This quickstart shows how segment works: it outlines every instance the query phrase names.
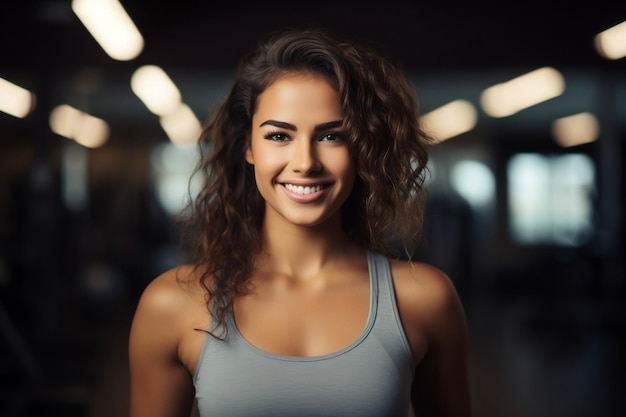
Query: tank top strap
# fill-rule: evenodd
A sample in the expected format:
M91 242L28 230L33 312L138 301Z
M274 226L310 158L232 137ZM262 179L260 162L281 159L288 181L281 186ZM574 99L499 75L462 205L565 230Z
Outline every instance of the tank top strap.
M389 296L394 296L391 298L396 298L393 294L393 285L389 262L388 258L381 254L369 251L367 250L368 264L372 290L372 298L378 300L379 305L383 300L389 300Z
M393 340L398 342L403 348L405 354L413 360L410 346L403 327L399 312L391 268L390 262L388 258L380 253L368 252L368 259L371 277L373 282L372 289L376 288L377 312L376 323L374 327L374 333L379 340L384 341Z

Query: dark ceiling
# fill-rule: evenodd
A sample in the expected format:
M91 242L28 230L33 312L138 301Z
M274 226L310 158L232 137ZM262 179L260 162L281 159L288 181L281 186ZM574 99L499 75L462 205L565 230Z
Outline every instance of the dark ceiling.
M332 1L302 2L296 1L250 2L232 1L220 6L197 6L190 2L186 5L152 6L153 2L143 0L128 3L128 9L145 35L148 43L144 57L154 62L162 60L164 65L220 66L234 64L241 54L257 36L282 26L321 25L380 45L383 50L402 61L406 66L420 68L480 67L498 65L582 65L599 66L606 63L592 48L591 40L594 34L626 19L626 5L615 6L621 2L595 2L577 6L571 4L560 10L547 1L538 6L532 6L527 3L498 2L498 6L482 6L472 2L433 1L429 2L391 0L351 2Z
M292 1L175 1L127 0L121 2L144 36L146 43L144 52L132 64L153 63L166 67L178 66L199 68L232 66L258 36L284 26L321 25L380 45L384 51L402 61L406 66L419 68L559 65L606 66L607 62L593 50L592 39L594 34L626 19L626 4L618 1L596 1L577 4L573 2L499 2L495 5L456 1L425 2L413 1L344 2L321 0L314 2ZM109 67L120 65L106 56L71 12L71 0L5 1L0 8L0 32L3 36L2 67L28 69L43 63L57 67L92 65Z
M572 69L590 74L626 74L626 59L607 61L594 51L592 39L595 34L626 19L626 2L592 1L580 4L560 2L500 2L492 4L456 1L431 2L386 0L377 2L303 1L181 1L121 0L145 38L145 48L139 57L129 62L114 61L106 55L71 11L71 0L41 0L37 1L5 1L0 7L0 34L3 40L0 58L0 75L33 90L86 69L96 69L108 81L100 88L108 88L111 93L125 91L118 101L138 100L132 96L128 83L132 71L144 64L157 64L170 73L178 72L200 77L207 71L232 70L240 56L262 35L281 27L311 25L323 26L374 44L408 70L450 77L476 84L470 75L508 69L512 73L547 66ZM182 93L192 96L197 90ZM148 115L145 109L137 117ZM2 115L0 124L8 119ZM421 82L429 84L426 76Z

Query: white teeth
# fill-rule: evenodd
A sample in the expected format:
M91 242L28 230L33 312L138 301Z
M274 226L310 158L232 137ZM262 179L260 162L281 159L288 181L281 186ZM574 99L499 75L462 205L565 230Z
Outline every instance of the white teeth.
M299 194L304 195L309 194L320 191L323 187L321 185L309 186L299 186L291 184L285 184L285 187L290 191Z

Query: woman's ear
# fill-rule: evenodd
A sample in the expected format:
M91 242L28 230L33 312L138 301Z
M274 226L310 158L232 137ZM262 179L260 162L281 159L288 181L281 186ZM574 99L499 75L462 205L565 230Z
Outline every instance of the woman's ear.
M249 164L254 165L254 161L251 149L251 146L249 142L248 144L245 151L245 156L246 160Z
M245 152L245 158L248 163L252 165L254 165L254 160L251 148L251 137L250 132L247 136L247 140Z

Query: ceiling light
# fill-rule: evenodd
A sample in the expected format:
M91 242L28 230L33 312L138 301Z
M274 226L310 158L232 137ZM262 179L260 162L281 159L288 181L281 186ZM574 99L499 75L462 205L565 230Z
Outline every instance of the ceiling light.
M2 78L0 78L0 111L4 112L13 116L20 118L27 116L34 107L34 102L35 96L29 91Z
M477 112L473 105L469 102L464 100L455 100L428 113L422 116L421 121L424 125L424 129L438 141L440 142L461 134L471 130L477 125Z
M132 76L131 81L131 89L142 101L150 111L159 116L163 116L176 110L180 104L181 100L181 94L176 86L162 68L152 65L146 65L137 69Z
M503 83L497 84L484 90L480 99L481 105L485 113L493 117L504 117L512 115L524 109L560 95L565 91L565 82L563 77L556 69L549 67L545 67L533 71Z
M585 112L555 120L552 125L552 133L555 140L558 144L564 147L568 147L575 146L596 141L599 135L599 124L597 119L593 114Z
M81 111L71 106L65 104L56 107L51 113L49 120L50 126L53 132L57 134L73 140L86 147L93 148L101 146L108 140L109 132L109 126L105 121Z
M123 61L131 60L140 54L144 45L143 37L123 7L118 0L73 0L71 7L74 12L98 43L111 58Z
M172 142L177 145L194 145L196 144L201 133L202 128L200 123L191 109L188 105L181 103L176 111L160 118L161 125Z
M598 53L606 58L613 60L619 59L626 56L626 21L623 22L604 31L596 35L594 39L595 46Z

